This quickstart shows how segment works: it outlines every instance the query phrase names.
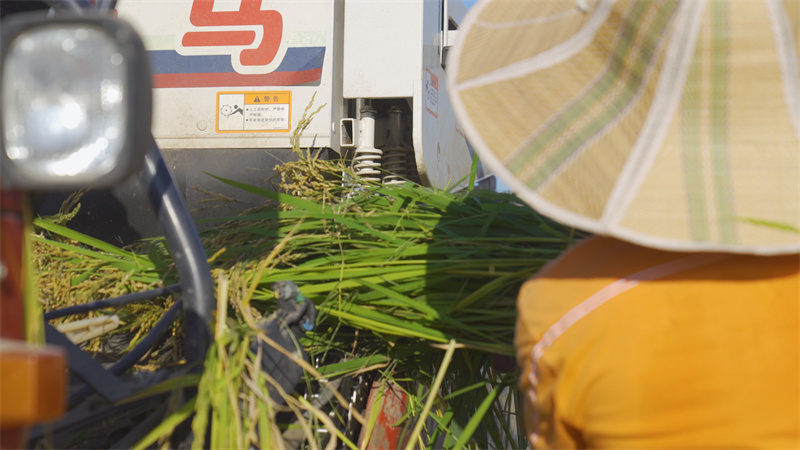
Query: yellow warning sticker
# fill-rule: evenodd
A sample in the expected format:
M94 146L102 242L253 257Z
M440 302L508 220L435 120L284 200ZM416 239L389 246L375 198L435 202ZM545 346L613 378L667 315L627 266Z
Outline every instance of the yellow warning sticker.
M267 92L217 92L217 121L216 132L221 133L285 132L291 131L291 91L271 91Z

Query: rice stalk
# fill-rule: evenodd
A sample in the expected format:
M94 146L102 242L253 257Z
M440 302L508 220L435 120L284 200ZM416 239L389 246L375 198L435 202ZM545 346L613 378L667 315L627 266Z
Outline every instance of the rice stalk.
M226 219L224 225L200 231L219 292L214 345L209 352L193 404L194 447L240 447L267 443L268 449L284 446L276 417L287 410L268 397L269 375L261 373L258 357L248 351L250 342L257 338L276 348L276 343L258 331L257 323L276 309L271 283L290 279L298 284L303 295L318 306L317 328L300 341L314 363L299 360L292 352L282 351L305 369L306 381L300 392L281 394L297 417L295 425L304 428L308 447L324 448L337 440L352 449L359 446L342 434L350 401L334 386L344 378L373 373L382 384L393 382L409 395L408 412L399 425L410 428L412 445L454 447L463 446L505 448L512 441L515 404L500 401L500 391L515 389L515 374L497 368L498 355L512 355L516 294L520 284L570 245L577 236L534 212L513 195L476 190L450 191L413 185L387 186L359 182L345 161L329 161L298 147L299 137L315 113L308 106L295 133L295 150L302 158L279 166L280 190L276 192L217 177L218 181L264 197L264 206ZM38 220L35 252L44 309L48 310L178 281L163 238L148 240L124 250L83 236L49 220ZM173 300L161 299L138 306L129 305L116 312L125 318L125 332L137 336L147 331ZM321 411L305 397L315 392L327 392L331 399ZM360 411L351 410L354 422L371 429ZM324 425L332 439L324 442L313 429ZM447 364L435 357L434 348L445 349L449 357ZM431 417L436 426L426 431L423 416Z
M412 431L411 436L404 450L412 450L416 446L419 439L422 428L429 414L441 386L455 350L455 340L451 339L438 371L434 380L422 411L417 419L416 425Z

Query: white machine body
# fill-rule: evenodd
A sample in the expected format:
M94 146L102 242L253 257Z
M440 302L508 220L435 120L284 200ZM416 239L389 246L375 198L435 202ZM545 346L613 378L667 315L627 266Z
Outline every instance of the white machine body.
M374 147L382 148L390 137L397 151L405 147L422 183L442 187L461 181L469 172L473 156L457 124L445 85L445 55L467 10L460 0L125 0L118 3L118 13L139 31L151 56L154 85L154 137L165 152L189 149L212 152L218 149L289 149L292 134L307 107L322 107L300 139L301 147L330 148L337 152L358 151L362 110L370 110L368 120L374 119ZM401 117L402 130L393 129Z

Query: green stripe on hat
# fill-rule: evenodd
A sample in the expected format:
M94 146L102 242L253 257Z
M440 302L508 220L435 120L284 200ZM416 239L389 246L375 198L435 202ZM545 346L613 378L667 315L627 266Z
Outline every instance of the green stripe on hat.
M688 74L683 97L683 104L681 109L682 131L683 159L688 206L689 224L692 239L696 241L706 241L709 237L705 189L700 145L701 119L697 114L701 110L700 101L701 93L699 80L701 76L701 65L703 58L698 54L692 61ZM702 52L699 45L695 52Z
M728 88L729 83L728 64L729 5L727 0L712 0L709 43L711 57L707 74L702 68L705 61L702 45L698 45L689 72L684 94L682 111L683 157L689 208L689 225L692 238L697 241L715 240L725 243L737 242L735 224L736 220L730 176L728 156ZM703 96L708 103L708 123L703 124L703 117L697 116L696 112L702 109ZM707 92L702 89L704 78L710 86ZM707 168L703 165L704 152L709 161ZM702 143L707 138L708 146ZM711 216L713 210L714 224ZM712 234L712 226L716 232Z
M729 79L728 74L729 52L729 41L728 36L730 32L728 0L713 0L712 5L712 51L713 57L712 61L711 136L714 173L713 181L716 194L717 217L720 235L720 241L726 243L733 243L737 241L735 228L736 216L732 197L733 193L730 178L728 155L728 138L727 115L729 108L727 103Z
M536 189L547 179L554 170L590 139L600 133L613 124L614 118L622 115L626 108L636 96L640 88L646 84L645 76L650 65L654 63L659 41L664 38L665 32L677 6L677 0L662 3L656 12L651 26L646 26L645 14L652 6L648 0L635 3L624 23L617 45L609 56L608 70L603 73L597 83L577 102L563 112L559 118L507 165L516 175L524 171L531 160L540 154L560 136L566 133L603 100L621 78L629 77L628 88L620 90L599 115L580 128L568 139L530 176L524 180L529 187ZM641 42L640 47L634 44Z

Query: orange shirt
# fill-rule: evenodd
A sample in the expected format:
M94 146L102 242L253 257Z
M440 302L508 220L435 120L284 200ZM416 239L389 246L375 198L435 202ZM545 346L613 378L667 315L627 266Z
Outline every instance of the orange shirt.
M714 253L678 253L654 250L616 240L595 237L576 245L522 287L518 301L519 315L515 343L522 374L520 383L525 427L534 448L800 448L800 257L796 255L764 257Z

